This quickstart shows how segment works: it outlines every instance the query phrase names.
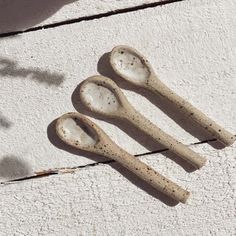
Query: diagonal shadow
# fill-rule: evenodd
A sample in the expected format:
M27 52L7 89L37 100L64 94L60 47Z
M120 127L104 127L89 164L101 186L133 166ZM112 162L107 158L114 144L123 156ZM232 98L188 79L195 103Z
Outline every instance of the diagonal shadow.
M46 70L41 70L38 68L23 68L19 66L18 66L17 62L4 58L0 58L0 76L6 76L14 78L21 78L26 79L24 78L29 78L36 81L40 83L45 83L49 85L50 86L52 85L59 86L64 80L65 79L63 75L58 73L45 71Z
M9 129L13 124L13 123L0 112L0 128Z
M161 201L165 204L172 207L177 205L178 203L164 194L159 191L158 191L141 179L118 163L112 160L102 156L92 153L74 148L65 143L57 136L56 131L56 123L57 119L53 120L48 126L47 131L47 135L49 140L54 146L58 148L79 156L83 156L97 163L103 163L108 164L117 171L130 181L132 183L153 197L160 200Z
M150 93L144 89L134 86L118 76L114 71L111 66L109 62L109 51L108 53L103 54L99 60L97 67L98 72L102 75L106 76L114 80L120 87L124 89L133 91L145 97L153 104L160 109L173 120L181 127L187 132L188 132L192 135L197 138L201 141L210 140L215 138L195 122L190 119L190 118L185 116L176 106L161 96L156 95ZM224 145L217 141L218 142L208 143L212 146L217 149L221 149L225 147Z
M61 8L65 5L70 4L76 0L17 0L0 0L0 33L6 33L14 31L19 31L28 29L34 26L39 24L57 12Z

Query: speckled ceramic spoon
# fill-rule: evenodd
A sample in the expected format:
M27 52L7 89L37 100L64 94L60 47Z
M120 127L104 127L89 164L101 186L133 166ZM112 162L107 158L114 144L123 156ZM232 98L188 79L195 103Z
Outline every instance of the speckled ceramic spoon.
M180 157L184 159L196 168L201 168L205 163L206 159L202 157L198 154L193 151L183 144L179 142L169 135L164 132L139 113L138 111L133 108L124 95L119 87L110 79L106 77L102 76L93 76L83 81L80 87L80 96L81 100L86 107L91 111L98 114L108 118L117 118L121 120L127 120L140 130L145 133Z
M190 193L179 186L173 182L163 176L147 165L125 151L118 146L96 125L91 121L84 116L79 113L74 112L65 114L58 119L56 125L56 131L58 136L66 143L76 148L86 151L105 156L114 160L118 162L123 166L135 174L158 190L162 192L170 197L175 200L179 202L185 203Z
M226 146L232 145L236 138L234 135L227 131L196 108L188 102L178 95L171 90L159 80L153 69L147 59L136 50L130 47L126 46L116 46L110 54L110 63L114 71L122 78L135 85L146 89L150 91L155 94L161 95L177 106L186 116L190 116L193 120L205 129Z

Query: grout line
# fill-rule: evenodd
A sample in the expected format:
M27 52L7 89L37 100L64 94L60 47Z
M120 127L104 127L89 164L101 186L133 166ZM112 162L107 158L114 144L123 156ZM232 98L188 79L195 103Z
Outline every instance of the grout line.
M107 160L109 161L104 161L88 164L80 166L71 167L67 168L58 168L46 170L38 172L35 172L35 175L30 176L16 179L9 180L4 182L0 182L0 185L5 185L12 184L17 182L21 182L26 180L42 178L47 177L53 175L64 174L69 173L73 173L78 170L80 169L97 166L97 165L104 164L106 165L112 163L117 162L113 160ZM168 149L159 149L161 150L152 151L140 154L133 155L136 157L140 157L149 155L153 154L162 153L166 151L168 151ZM186 146L190 146L199 145L216 141L218 140L214 138L212 139L206 140L193 143L191 143L188 145Z
M185 1L183 0L164 0L160 2L149 3L137 6L120 9L115 10L106 12L94 15L80 17L75 19L67 20L55 23L48 24L40 26L38 26L24 30L9 32L0 34L0 38L12 36L29 32L37 31L39 30L52 28L70 24L78 23L84 21L89 21L99 19L106 17L113 16L111 15L123 14L136 11L143 10L149 8L153 8L159 6L170 4L176 2Z
M155 150L157 151L152 151L140 154L136 154L135 156L137 157L144 156L152 154L160 153L170 150L166 148L165 149ZM191 146L196 145L205 144L205 143L217 141L217 140L216 138L212 138L212 139L201 141L193 143L191 143L188 145L186 146Z

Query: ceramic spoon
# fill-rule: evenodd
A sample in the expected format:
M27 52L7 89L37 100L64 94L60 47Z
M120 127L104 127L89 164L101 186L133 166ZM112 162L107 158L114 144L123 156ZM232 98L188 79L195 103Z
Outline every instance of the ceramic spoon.
M170 197L176 201L185 203L190 193L171 181L166 178L147 165L125 151L118 146L96 125L91 121L85 117L78 113L68 113L62 116L57 120L56 127L56 131L58 136L66 143L74 147L82 150L91 152L96 154L105 156L112 159L116 161L148 183L158 190L162 192Z
M110 54L110 63L114 71L122 78L135 85L146 89L156 94L163 96L178 107L186 116L190 116L193 120L205 129L226 146L232 145L236 138L234 135L227 131L215 122L209 118L199 110L171 90L159 80L147 59L143 56L136 50L130 47L126 46L116 46Z
M93 76L83 81L80 87L80 96L81 100L86 107L91 111L100 115L104 117L111 118L117 118L121 120L126 120L133 124L136 127L173 152L187 161L191 164L196 168L200 168L204 165L206 160L202 157L193 151L164 132L148 120L137 111L133 108L124 95L119 87L110 79L106 77L100 76Z

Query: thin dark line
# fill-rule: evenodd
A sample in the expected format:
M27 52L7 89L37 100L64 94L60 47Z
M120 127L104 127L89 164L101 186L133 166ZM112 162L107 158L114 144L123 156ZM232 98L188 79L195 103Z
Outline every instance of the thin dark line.
M81 169L89 167L93 167L102 164L107 164L114 163L117 161L111 160L107 160L109 161L104 161L88 164L74 167L64 168L60 168L52 170L49 170L43 171L39 173L35 173L36 175L21 178L17 179L10 180L3 182L0 183L1 184L8 184L32 179L36 179L46 177L63 173L63 171L63 170L67 170L64 173L67 173L68 170L70 171L73 172L73 170ZM167 149L159 149L161 150L152 151L140 154L133 155L136 157L140 157L152 154L161 153L169 150ZM198 145L210 142L217 141L217 139L213 138L214 139L205 140L189 144L188 146L194 145Z
M17 182L27 180L41 178L46 177L50 175L56 175L59 173L56 171L49 171L46 173L40 174L26 177L15 179L7 181L2 183L3 184L10 182L12 183L13 182Z
M44 29L47 29L61 26L71 24L78 23L84 21L89 21L102 18L107 17L114 15L137 11L164 5L176 2L185 1L183 0L164 0L164 1L152 3L149 3L133 7L130 7L107 12L89 16L85 16L74 19L68 20L63 21L55 23L43 25L44 26L39 26L27 29L28 30L17 31L9 32L0 34L0 37L6 37L13 36L19 34L36 31Z
M137 157L144 156L152 154L160 153L170 150L166 148L165 149L155 150L157 151L152 151L140 154L136 154L135 156ZM217 141L216 137L215 139L214 137L213 139L205 140L193 143L191 143L188 145L186 146L197 145L202 144L210 142Z

